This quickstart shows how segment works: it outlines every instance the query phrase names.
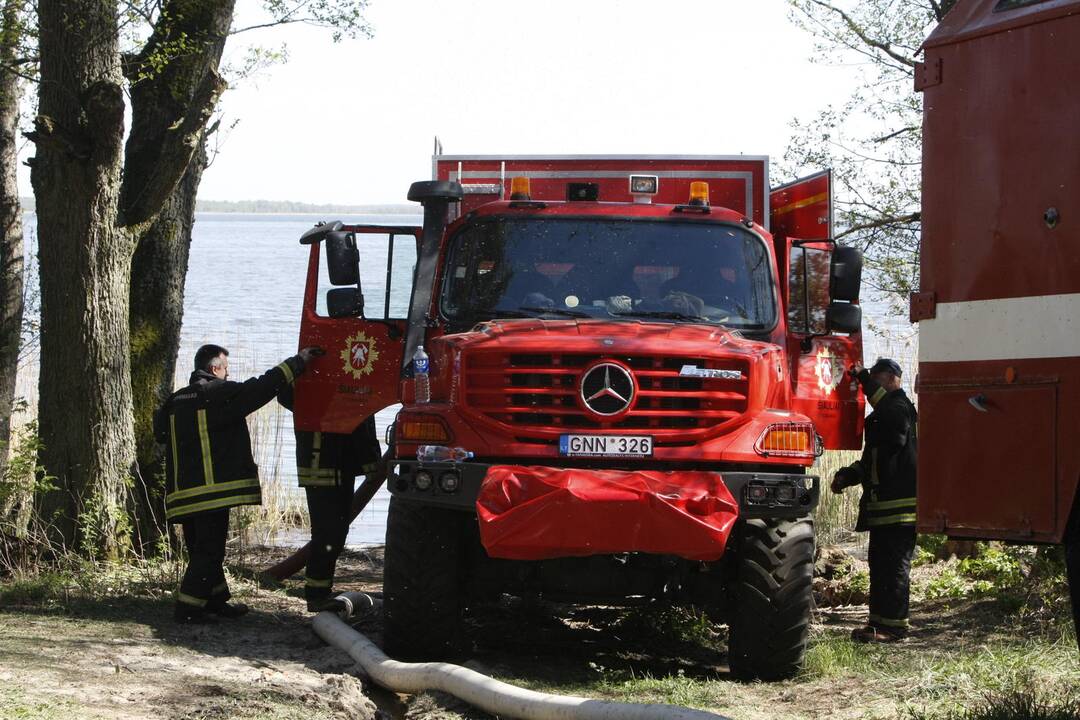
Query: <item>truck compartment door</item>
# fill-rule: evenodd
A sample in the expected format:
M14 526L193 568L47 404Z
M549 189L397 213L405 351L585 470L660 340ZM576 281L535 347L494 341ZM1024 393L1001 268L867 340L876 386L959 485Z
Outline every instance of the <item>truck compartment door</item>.
M831 244L793 241L787 254L789 259L786 306L788 327L788 349L793 380L792 409L807 416L813 421L826 449L861 449L865 401L856 382L846 373L855 362L862 362L862 337L859 331L846 334L831 333L827 320L827 312L832 300L830 293L830 273L833 251Z
M833 238L832 170L825 170L770 190L770 229L775 237L792 237L807 240L824 240Z
M960 536L1009 538L1020 540L1043 539L1055 536L1057 390L1054 383L1004 386L962 382L943 387L920 386L919 469L939 481L919 484L918 515L920 530Z
M420 228L411 226L347 225L342 228L356 248L359 256L359 286L334 287L327 269L329 240L312 244L300 334L300 347L316 345L326 350L296 382L294 420L298 429L348 434L368 416L401 400L401 370L406 326L413 285ZM344 290L361 291L362 302L351 308L340 300Z

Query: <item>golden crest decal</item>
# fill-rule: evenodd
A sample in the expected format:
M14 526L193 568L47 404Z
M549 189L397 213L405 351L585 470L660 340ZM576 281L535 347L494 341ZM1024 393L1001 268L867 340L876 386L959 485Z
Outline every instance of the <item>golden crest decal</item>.
M843 379L845 370L843 358L834 356L829 348L823 348L818 351L816 358L815 372L818 386L826 395L830 395L838 386Z
M357 379L372 373L379 355L374 338L368 338L364 332L360 331L355 335L346 339L345 347L340 356L344 363L343 368L344 372Z

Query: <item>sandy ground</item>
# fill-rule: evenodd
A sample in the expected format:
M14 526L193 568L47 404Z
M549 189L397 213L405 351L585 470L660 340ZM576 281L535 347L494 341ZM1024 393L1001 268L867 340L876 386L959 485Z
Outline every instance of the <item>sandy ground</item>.
M172 623L170 597L125 597L103 603L75 603L60 611L21 606L0 608L0 718L107 718L320 720L324 718L435 720L490 717L437 693L405 698L367 683L346 654L323 644L313 633L295 579L280 589L243 582L240 599L254 608L246 618L213 626L179 626ZM474 612L467 621L474 639L469 666L534 687L614 696L627 677L670 679L652 701L678 700L680 683L693 684L686 701L737 718L895 718L910 688L888 685L860 675L767 685L731 683L725 663L722 634L711 643L687 642L648 626L648 614L609 608L584 608L506 601ZM896 651L910 654L960 640L973 623L986 629L987 637L1011 631L1001 618L984 618L978 605L915 609L924 619L917 634ZM379 593L381 581L381 551L346 553L339 576L339 587ZM814 633L846 634L865 618L865 607L850 606L818 612ZM266 549L243 563L247 567L264 567L286 551ZM379 619L373 616L358 623L359 630L380 641ZM691 693L710 687L705 703Z

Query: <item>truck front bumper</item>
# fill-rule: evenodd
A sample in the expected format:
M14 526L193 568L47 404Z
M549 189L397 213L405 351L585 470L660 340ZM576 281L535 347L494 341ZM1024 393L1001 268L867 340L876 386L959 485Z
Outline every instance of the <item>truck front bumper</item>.
M709 472L680 470L664 471L621 471L598 469L506 465L477 462L451 463L423 463L404 461L398 463L398 474L392 478L390 489L393 495L414 501L477 513L484 524L484 515L503 514L527 503L561 503L564 513L570 498L575 498L574 513L584 522L593 509L598 517L606 514L621 501L623 513L629 508L683 505L686 524L702 521L703 506L730 503L733 514L745 518L793 518L808 515L819 501L819 477L801 474L740 471ZM655 529L639 517L637 522L645 522L641 532L651 534ZM561 492L561 500L554 501L553 490ZM635 522L630 515L624 515L627 525ZM635 548L624 547L611 552L629 551Z
M792 473L737 471L720 471L723 482L738 504L741 518L774 518L791 519L807 515L819 505L820 481L817 476ZM398 475L391 480L389 490L393 495L420 502L474 512L483 481L493 464L480 462L446 463L420 463L416 461L397 461ZM440 483L447 474L456 477L456 490L445 491ZM421 470L428 472L431 482L422 489L417 482L417 472ZM764 487L764 492L757 488Z

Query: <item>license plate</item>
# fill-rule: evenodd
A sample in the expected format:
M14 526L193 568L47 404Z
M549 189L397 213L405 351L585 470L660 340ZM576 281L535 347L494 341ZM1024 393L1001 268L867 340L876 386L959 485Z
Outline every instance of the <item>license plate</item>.
M560 440L560 456L624 457L647 457L652 455L653 440L651 436L595 435L561 435Z

